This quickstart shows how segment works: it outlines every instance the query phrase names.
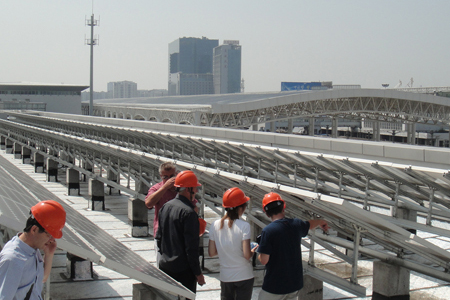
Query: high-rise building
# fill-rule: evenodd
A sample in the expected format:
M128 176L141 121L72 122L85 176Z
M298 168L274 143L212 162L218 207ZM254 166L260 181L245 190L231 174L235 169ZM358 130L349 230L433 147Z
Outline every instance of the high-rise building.
M213 79L213 49L218 46L218 40L212 40L204 37L200 38L184 37L176 40L169 44L169 72L168 89L169 95L187 95L210 94L214 94Z
M213 66L214 86L214 90L215 94L238 93L241 91L241 46L239 45L239 41L229 40L225 40L223 45L214 48Z
M108 98L132 98L137 97L138 94L137 89L137 83L130 81L121 81L119 82L109 82L107 85L107 90Z

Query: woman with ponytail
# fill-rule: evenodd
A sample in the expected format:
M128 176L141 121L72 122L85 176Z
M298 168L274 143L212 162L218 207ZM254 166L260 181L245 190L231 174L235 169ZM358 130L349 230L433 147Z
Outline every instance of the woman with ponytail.
M209 247L208 252L211 257L218 255L220 263L221 300L250 300L252 293L254 280L253 269L250 260L253 254L250 248L250 225L245 221L240 218L244 212L250 198L245 196L244 192L238 188L234 187L226 191L223 196L223 203L226 213L221 219L217 220L211 224L209 232Z

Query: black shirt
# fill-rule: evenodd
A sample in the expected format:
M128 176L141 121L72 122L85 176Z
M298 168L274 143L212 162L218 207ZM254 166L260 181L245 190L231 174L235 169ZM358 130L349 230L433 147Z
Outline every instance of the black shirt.
M177 197L165 203L159 212L158 220L159 226L156 236L157 243L161 253L161 258L159 264L160 268L177 273L185 271L190 268L196 277L201 274L199 259L199 225L198 216L194 209L194 205L185 197L178 194Z

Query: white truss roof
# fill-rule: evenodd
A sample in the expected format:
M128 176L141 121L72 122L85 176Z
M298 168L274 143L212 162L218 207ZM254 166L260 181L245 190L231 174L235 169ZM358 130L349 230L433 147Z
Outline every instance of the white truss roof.
M165 109L169 110L174 109L194 110L198 108L208 108L211 113L226 113L246 111L296 103L324 100L361 97L366 98L386 98L408 100L448 106L448 98L424 94L385 89L350 89L332 90L307 91L272 92L262 93L248 93L183 96L173 96L119 99L95 99L94 105L111 106L123 106Z

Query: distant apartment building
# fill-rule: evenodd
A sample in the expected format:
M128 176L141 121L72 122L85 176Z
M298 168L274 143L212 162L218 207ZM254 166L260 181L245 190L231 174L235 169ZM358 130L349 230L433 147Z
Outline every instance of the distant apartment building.
M107 84L107 88L108 98L132 98L137 97L138 94L137 89L137 83L130 81L120 81L118 82L110 82Z
M137 97L157 97L166 96L168 95L168 91L165 89L154 89L150 90L138 90L137 93L138 93Z
M223 44L215 48L214 49L213 66L213 70L214 94L239 93L241 88L241 46L239 45L239 41L229 40L225 40Z
M107 99L109 98L108 93L104 91L99 92L95 92L94 90L93 95L93 100L98 99ZM90 92L88 91L86 92L82 92L81 95L82 102L86 102L90 101Z
M137 90L137 94L136 97L156 97L167 96L169 92L165 89L153 89L151 90ZM99 99L111 99L110 97L110 93L103 91L99 92L94 92L93 94L93 98L94 100ZM81 95L82 98L82 102L88 102L90 99L90 93L88 92L82 92Z
M200 38L184 37L174 41L169 44L169 68L168 91L169 95L189 95L210 94L214 94L213 75L213 49L218 46L218 40L212 40L204 37Z

